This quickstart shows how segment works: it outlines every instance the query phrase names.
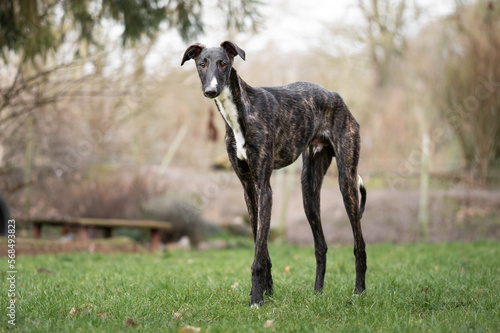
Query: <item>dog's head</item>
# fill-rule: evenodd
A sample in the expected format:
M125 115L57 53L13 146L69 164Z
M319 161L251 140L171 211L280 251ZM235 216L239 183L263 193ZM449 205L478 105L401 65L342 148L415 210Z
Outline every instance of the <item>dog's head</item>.
M219 96L226 85L229 79L234 59L238 54L245 61L245 52L231 41L224 41L219 47L207 48L205 45L197 43L192 45L187 48L182 59L181 66L187 61L191 59L195 60L196 65L202 85L202 89L205 97L213 99Z

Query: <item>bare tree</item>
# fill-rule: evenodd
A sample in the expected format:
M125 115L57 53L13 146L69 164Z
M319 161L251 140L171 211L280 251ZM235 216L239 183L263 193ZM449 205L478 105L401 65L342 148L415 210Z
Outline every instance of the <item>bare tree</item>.
M443 54L444 80L442 87L434 90L441 114L452 128L461 149L465 169L474 180L484 184L491 169L497 173L500 167L500 33L500 1L482 1L470 6L458 6L453 16L449 19L443 44L447 47Z
M393 61L403 53L405 46L406 39L405 35L407 27L411 21L419 16L420 11L414 2L411 6L408 0L358 0L358 6L362 12L366 23L366 28L365 32L361 37L368 47L371 61L375 71L375 85L380 88L386 85L389 80Z

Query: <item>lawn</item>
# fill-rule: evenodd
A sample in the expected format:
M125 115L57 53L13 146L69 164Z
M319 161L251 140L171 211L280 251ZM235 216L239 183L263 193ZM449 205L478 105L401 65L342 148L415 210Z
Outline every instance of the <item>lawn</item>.
M329 247L324 294L318 296L313 290L315 267L313 248L287 245L271 245L270 250L273 266L275 296L266 298L266 304L258 309L249 309L250 273L253 251L251 247L201 252L195 251L180 251L150 254L74 254L27 256L17 256L16 313L16 331L23 332L189 332L200 328L200 332L245 332L250 331L273 332L372 332L500 332L500 244L496 242L421 245L377 244L368 246L367 292L360 297L352 297L355 276L352 247ZM2 269L0 287L2 291L1 323L0 330L9 330L13 327L7 323L7 290L6 269ZM3 266L7 268L7 258L2 256Z

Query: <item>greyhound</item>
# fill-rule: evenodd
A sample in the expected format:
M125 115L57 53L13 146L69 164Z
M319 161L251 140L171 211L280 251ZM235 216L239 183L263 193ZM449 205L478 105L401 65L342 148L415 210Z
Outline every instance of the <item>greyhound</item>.
M226 147L231 164L243 186L245 199L253 232L255 251L252 271L250 307L258 307L263 304L263 296L273 294L272 266L267 245L270 226L272 199L270 179L273 170L288 166L302 154L303 166L301 178L304 210L313 234L315 248L316 268L315 292L323 292L327 247L320 220L320 192L324 176L334 156L337 163L339 184L346 210L353 230L356 275L355 294L361 294L365 289L366 255L360 220L365 209L366 191L357 170L360 148L359 125L338 93L332 92L312 83L298 82L284 86L270 87L252 87L242 80L233 67L234 59L238 55L245 61L245 52L233 42L225 41L218 47L209 48L199 43L189 46L184 53L181 65L194 58L205 98L213 99L226 124ZM358 186L361 194L361 202L358 208Z

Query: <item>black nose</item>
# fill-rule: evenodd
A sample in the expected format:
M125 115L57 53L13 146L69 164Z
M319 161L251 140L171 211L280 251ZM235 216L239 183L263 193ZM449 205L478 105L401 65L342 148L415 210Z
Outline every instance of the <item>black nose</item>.
M206 97L211 98L215 98L217 95L217 90L213 90L209 89L211 90L205 90L204 94L205 94Z

